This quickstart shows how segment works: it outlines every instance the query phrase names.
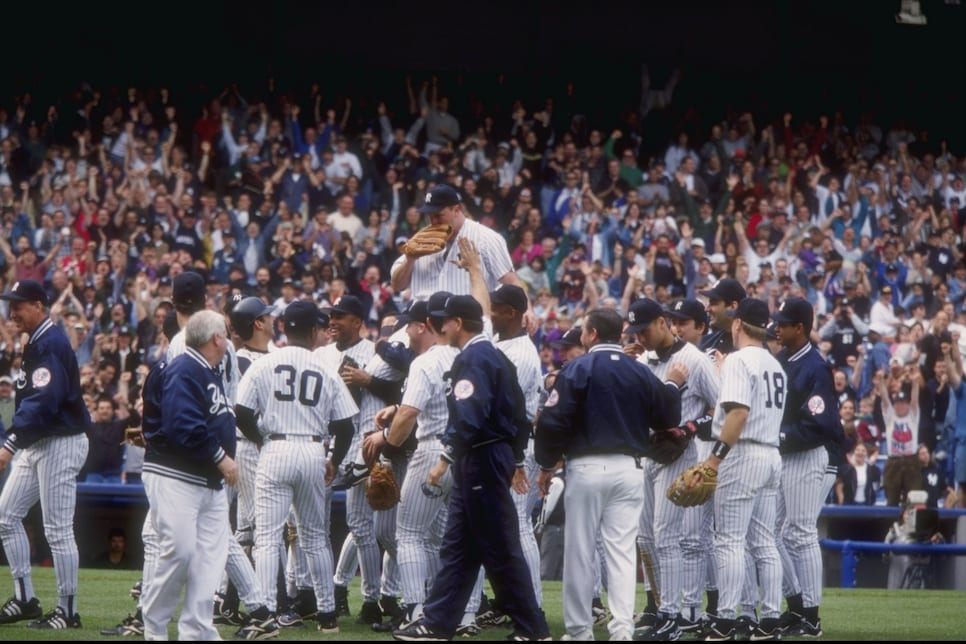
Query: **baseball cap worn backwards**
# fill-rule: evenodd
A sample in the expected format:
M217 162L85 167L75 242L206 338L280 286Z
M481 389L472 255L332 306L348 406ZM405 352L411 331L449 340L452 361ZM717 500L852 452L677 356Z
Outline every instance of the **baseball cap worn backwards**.
M727 316L739 319L745 323L762 329L766 329L769 321L769 313L767 304L760 300L753 298L746 298L741 301L736 309L726 311Z
M39 302L43 305L47 305L47 295L41 284L33 280L22 280L14 283L9 291L0 295L0 299L13 302Z
M172 296L175 305L196 306L204 304L206 291L204 278L200 274L190 271L186 271L179 274L174 278Z
M428 316L428 303L425 301L414 301L409 308L400 315L397 320L399 324L406 324L413 322L426 323Z

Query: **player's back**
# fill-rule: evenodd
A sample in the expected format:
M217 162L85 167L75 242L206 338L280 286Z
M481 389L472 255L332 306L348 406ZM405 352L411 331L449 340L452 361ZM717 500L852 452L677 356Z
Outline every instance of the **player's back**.
M339 414L334 415L333 401L341 400L345 387L341 379L318 355L307 349L294 346L287 346L262 357L251 365L242 378L239 388L239 404L262 413L259 428L267 434L297 434L326 435L329 420L347 417Z
M719 403L736 403L748 408L748 416L741 433L740 440L747 440L777 447L779 443L780 430L787 393L787 377L781 365L767 349L757 346L747 346L728 356L724 364L721 377L721 391ZM725 413L723 406L719 404L715 410L714 429L715 437L719 436Z

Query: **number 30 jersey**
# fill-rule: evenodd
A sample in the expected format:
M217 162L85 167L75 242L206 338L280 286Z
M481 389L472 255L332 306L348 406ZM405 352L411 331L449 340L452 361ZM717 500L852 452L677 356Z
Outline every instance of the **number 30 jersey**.
M359 411L347 387L337 373L316 354L307 349L288 345L253 362L239 383L238 404L253 410L260 415L259 429L266 435L279 434L317 435L327 438L329 422L354 417Z
M779 447L781 426L787 391L787 376L780 363L763 347L749 346L727 355L721 373L721 383L718 400L715 410L712 431L715 438L720 438L726 414L725 405L734 404L749 408L748 416L738 440L748 440L775 447Z

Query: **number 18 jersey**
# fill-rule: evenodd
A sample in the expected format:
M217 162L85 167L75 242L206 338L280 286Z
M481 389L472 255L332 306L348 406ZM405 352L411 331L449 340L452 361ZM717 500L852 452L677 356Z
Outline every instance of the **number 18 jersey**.
M252 363L239 384L238 404L261 413L259 427L266 435L277 434L317 435L327 437L329 422L355 416L359 410L343 380L313 352L302 347L288 346L269 354Z
M715 410L712 431L715 438L720 438L726 414L724 406L730 402L749 408L748 416L738 440L747 440L778 447L786 393L787 379L782 367L769 351L761 347L749 346L727 355L721 373L721 383L718 400Z

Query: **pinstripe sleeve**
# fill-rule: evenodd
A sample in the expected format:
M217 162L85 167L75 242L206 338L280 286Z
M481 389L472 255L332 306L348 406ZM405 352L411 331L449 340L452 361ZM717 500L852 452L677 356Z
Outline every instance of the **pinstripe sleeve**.
M430 397L433 393L433 389L432 384L429 380L426 368L428 365L426 360L420 355L411 365L405 392L402 399L402 404L412 407L421 411L425 409ZM423 356L428 356L431 354L423 354Z
M259 410L259 384L258 379L263 370L257 362L253 362L242 377L238 386L237 405L245 407L254 410Z
M695 389L692 393L705 402L707 408L713 408L718 400L721 386L718 375L710 358L706 354L700 353L702 359L696 361L696 368Z
M483 230L481 236L481 244L480 253L481 257L487 266L489 275L497 281L507 274L513 271L513 266L507 246L506 242L501 236L494 232L489 230Z

